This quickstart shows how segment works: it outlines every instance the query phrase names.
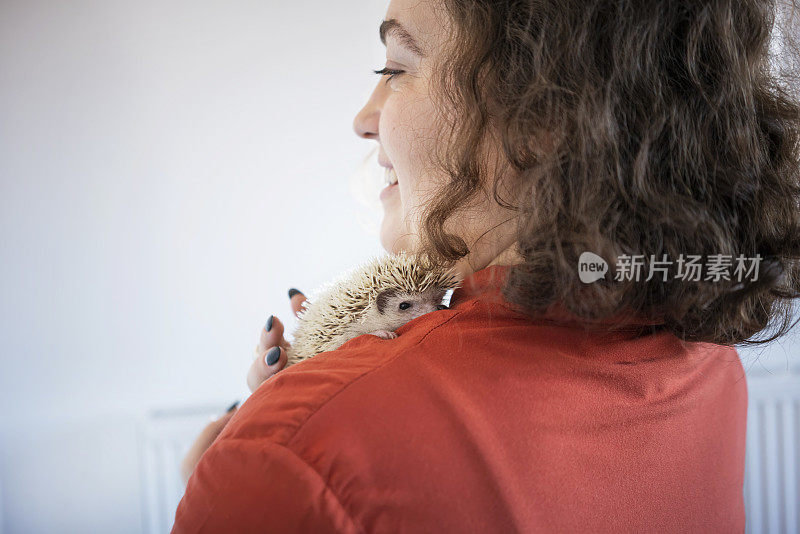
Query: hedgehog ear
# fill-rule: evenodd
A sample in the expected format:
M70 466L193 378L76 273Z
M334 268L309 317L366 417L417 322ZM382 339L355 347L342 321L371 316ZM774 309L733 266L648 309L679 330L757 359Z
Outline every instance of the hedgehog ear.
M384 314L390 298L394 297L398 291L391 289L380 292L377 296L376 301L377 310L380 314Z

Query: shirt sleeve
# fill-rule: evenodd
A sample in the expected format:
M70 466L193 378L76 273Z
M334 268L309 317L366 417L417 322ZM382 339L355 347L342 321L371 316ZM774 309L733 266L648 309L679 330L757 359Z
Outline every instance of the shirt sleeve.
M353 521L319 474L288 447L269 441L228 438L216 441L205 453L196 467L176 512L172 534L205 533L295 532L350 533L364 532Z

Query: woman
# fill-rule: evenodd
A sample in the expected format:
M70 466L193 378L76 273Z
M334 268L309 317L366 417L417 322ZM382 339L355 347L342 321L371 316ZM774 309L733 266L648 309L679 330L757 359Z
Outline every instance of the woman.
M388 52L382 78L354 123L358 136L378 142L380 162L399 183L384 190L381 241L386 251L424 251L443 265L457 265L467 279L451 298L450 309L426 314L398 328L396 340L361 335L335 350L283 371L287 345L279 319L268 321L247 380L254 395L200 437L185 465L194 471L176 515L175 532L730 532L745 529L742 493L747 385L734 347L773 326L771 340L791 328L791 305L800 290L800 103L767 67L772 3L754 0L566 1L392 0L379 32Z

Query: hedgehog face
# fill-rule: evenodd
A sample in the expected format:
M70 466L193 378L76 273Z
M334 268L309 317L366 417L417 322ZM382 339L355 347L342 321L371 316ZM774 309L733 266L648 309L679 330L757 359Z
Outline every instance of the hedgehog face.
M448 308L441 303L447 291L436 290L414 293L391 289L378 293L375 306L377 313L389 323L396 324L395 328L415 318L431 312Z

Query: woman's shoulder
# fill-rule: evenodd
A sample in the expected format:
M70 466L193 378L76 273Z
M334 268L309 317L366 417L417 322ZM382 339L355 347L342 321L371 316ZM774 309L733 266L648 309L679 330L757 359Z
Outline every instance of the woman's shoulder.
M219 438L265 439L285 444L319 411L335 411L339 417L357 417L358 413L348 414L341 405L332 410L330 406L348 395L356 393L360 382L391 384L398 366L393 364L405 358L413 359L422 354L430 355L443 349L443 340L450 339L454 328L464 331L464 309L433 312L410 321L396 330L398 337L387 341L369 333L349 340L336 350L325 352L281 371L262 384L243 404Z
M520 395L528 398L537 390L569 392L574 387L591 396L593 390L584 391L586 384L594 384L598 390L614 390L623 398L642 395L651 401L654 391L667 396L677 392L713 390L712 382L738 392L744 388L744 373L735 348L705 343L686 343L663 331L630 330L612 334L587 331L572 325L532 321L505 306L478 299L416 318L397 329L398 338L386 340L367 334L351 339L336 350L325 352L282 371L260 386L240 408L219 438L244 438L288 445L299 436L331 431L330 427L358 428L369 420L374 410L399 417L410 411L409 398L434 398L452 394L469 395L480 384L488 395L505 384L520 389ZM436 417L430 406L423 411L430 417Z
M359 523L340 510L368 510L386 494L374 489L390 480L392 496L401 490L410 500L420 488L427 488L427 495L446 495L456 490L423 466L459 466L456 470L462 478L484 473L475 456L475 447L485 447L488 455L513 453L520 457L549 457L553 441L579 455L585 441L613 436L622 444L639 438L638 424L645 422L658 432L660 441L684 439L688 432L696 442L729 435L743 423L746 406L745 387L735 349L708 344L685 344L665 332L599 338L571 326L531 323L500 305L475 300L419 317L396 330L400 337L388 341L368 334L354 338L336 350L323 353L278 373L258 388L240 408L198 467L195 510L206 507L208 502L229 502L223 490L246 483L254 486L247 497L260 503L283 499L304 517L307 510L332 509L322 514L343 524ZM579 464L573 457L553 461L554 474ZM306 481L308 487L290 491L276 482ZM488 480L475 480L471 487L488 487ZM539 491L537 477L531 476L532 492ZM427 509L428 500L420 498L418 509ZM651 451L659 459L662 448ZM611 446L614 453L628 449Z

